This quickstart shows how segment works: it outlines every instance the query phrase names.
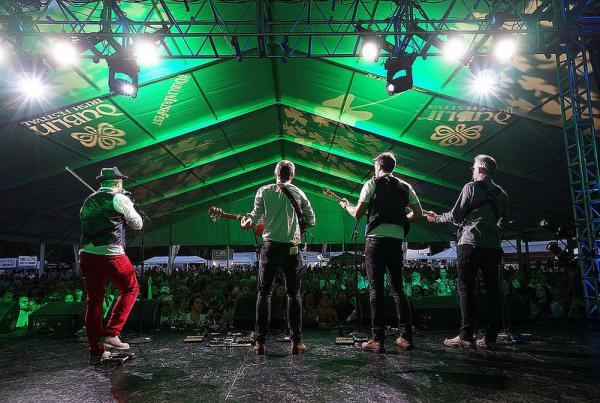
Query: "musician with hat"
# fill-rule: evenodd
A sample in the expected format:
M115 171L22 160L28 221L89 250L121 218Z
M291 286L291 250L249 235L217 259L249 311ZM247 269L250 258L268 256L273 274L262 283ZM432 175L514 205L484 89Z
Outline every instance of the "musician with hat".
M135 302L139 290L134 268L125 253L125 223L135 230L141 230L144 221L136 210L130 193L123 189L123 180L128 178L120 172L116 166L112 168L102 168L100 175L96 178L100 183L100 188L86 199L80 211L82 235L81 239L80 268L87 292L87 307L85 317L85 322L89 346L89 364L94 365L111 355L106 348L124 350L129 349L129 345L121 341L119 335ZM102 308L106 286L110 281L121 293L112 310L111 317L105 327L103 323Z

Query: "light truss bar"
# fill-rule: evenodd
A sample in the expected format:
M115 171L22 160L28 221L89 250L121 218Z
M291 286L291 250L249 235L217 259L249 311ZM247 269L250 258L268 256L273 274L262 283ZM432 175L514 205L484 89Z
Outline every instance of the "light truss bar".
M559 84L559 92L571 195L573 208L573 217L577 235L578 247L578 258L582 276L583 288L587 317L600 317L600 285L599 281L600 259L600 174L597 151L596 136L593 117L588 64L587 47L591 38L586 39L573 35L563 45L563 49L557 58L557 69ZM573 13L565 0L565 24L571 23L567 17Z
M555 37L558 31L556 21L558 14L554 11L551 0L540 1L535 8L522 0L499 0L494 2L494 7L484 12L474 9L468 2L450 1L442 17L430 18L431 5L412 2L353 0L332 3L312 0L291 2L287 1L225 2L206 0L189 4L189 12L184 12L181 4L160 0L152 0L136 6L136 18L128 17L128 4L114 1L89 1L84 6L61 0L50 0L39 11L21 12L16 6L0 8L0 35L11 44L31 53L44 48L49 39L66 36L82 44L89 39L101 38L94 50L84 51L83 58L104 58L131 43L133 38L145 36L159 40L163 57L169 59L189 59L259 57L284 58L338 58L357 57L360 50L358 44L364 34L356 30L359 24L388 42L397 54L403 47L424 57L441 56L441 49L435 46L450 33L460 32L469 42L484 41L491 35L505 32L522 37L521 53L551 53L544 39ZM228 15L236 15L238 19L224 18Z

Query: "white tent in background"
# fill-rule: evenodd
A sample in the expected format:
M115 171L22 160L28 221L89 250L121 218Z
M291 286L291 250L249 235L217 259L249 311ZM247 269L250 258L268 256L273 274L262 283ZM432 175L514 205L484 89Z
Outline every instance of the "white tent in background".
M456 260L457 258L457 252L454 250L450 248L432 256L430 258L434 260Z
M547 244L551 241L533 241L529 243L529 252L534 253L547 252ZM517 254L517 247L516 249L517 242L516 240L506 240L502 242L502 248L505 254ZM558 243L561 248L565 248L567 244L566 240L558 240ZM526 248L523 242L521 246L522 253L525 253Z
M197 264L206 264L207 260L197 256L176 256L174 261L174 265ZM168 265L168 256L157 256L146 260L144 262L145 265Z
M233 264L240 265L251 265L257 262L257 254L254 252L234 252L233 257Z
M414 250L408 249L406 255L405 260L427 260L431 258L425 254L421 254L419 250Z

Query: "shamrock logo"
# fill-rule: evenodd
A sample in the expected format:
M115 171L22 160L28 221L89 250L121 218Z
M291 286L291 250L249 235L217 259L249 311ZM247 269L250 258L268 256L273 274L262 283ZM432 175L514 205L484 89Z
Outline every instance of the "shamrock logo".
M440 141L440 145L444 147L453 146L460 147L465 146L468 142L468 140L475 140L481 138L481 131L483 130L483 126L479 125L468 127L464 124L459 124L454 128L444 125L437 126L435 129L435 133L431 135L430 139L436 141Z
M85 147L91 148L96 146L96 145L105 150L110 150L116 147L126 144L126 141L120 137L126 136L123 130L116 128L111 124L107 123L100 123L97 129L90 126L84 126L85 133L81 133L79 132L71 134L72 138L77 140Z
M342 110L341 119L350 125L354 125L358 121L370 120L373 116L372 112L358 111L358 109L371 104L367 104L358 106L352 106L355 99L354 94L348 94L347 98ZM337 118L344 102L344 95L337 96L338 97L324 101L321 107L316 107L316 114Z

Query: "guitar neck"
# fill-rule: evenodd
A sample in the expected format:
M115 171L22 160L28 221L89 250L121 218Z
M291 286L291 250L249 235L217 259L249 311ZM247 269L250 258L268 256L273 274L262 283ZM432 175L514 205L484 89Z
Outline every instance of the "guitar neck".
M242 219L242 215L238 215L229 213L223 213L222 212L221 217L229 219L238 220L238 221Z
M328 190L326 193L328 196L333 198L339 202L343 200L343 198L339 196L332 192L333 191Z

